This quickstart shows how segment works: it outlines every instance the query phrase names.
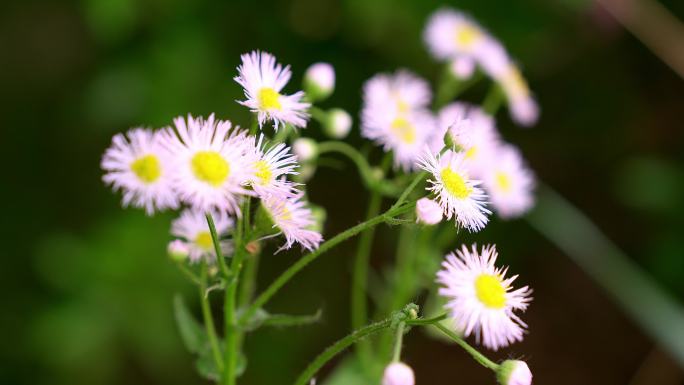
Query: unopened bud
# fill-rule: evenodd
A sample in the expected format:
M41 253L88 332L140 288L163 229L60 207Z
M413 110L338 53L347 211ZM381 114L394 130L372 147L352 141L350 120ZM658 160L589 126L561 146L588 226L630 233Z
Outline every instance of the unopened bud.
M326 134L335 139L342 139L346 137L351 130L352 124L352 116L344 110L338 108L334 108L329 110L324 127Z
M178 239L170 242L167 247L167 253L171 259L177 262L182 262L188 257L189 253L189 249L188 245L184 242Z
M317 155L318 151L318 147L317 143L313 139L307 138L299 138L294 141L292 148L293 152L301 163L306 163L314 159Z
M453 60L450 64L450 70L452 75L456 78L460 80L465 80L470 78L473 74L475 70L475 63L473 59L465 56L461 56Z
M304 78L304 89L307 96L311 101L318 101L323 100L330 96L334 90L335 86L335 75L334 68L328 63L319 62L312 65L306 70Z
M532 374L528 366L524 361L516 360L505 360L499 367L496 374L499 385L531 385L532 381Z
M443 213L441 206L433 200L424 197L420 199L416 202L416 212L417 222L429 225L434 225L442 221Z
M385 369L382 380L382 385L415 385L415 379L413 371L409 366L401 362L394 362L387 366Z

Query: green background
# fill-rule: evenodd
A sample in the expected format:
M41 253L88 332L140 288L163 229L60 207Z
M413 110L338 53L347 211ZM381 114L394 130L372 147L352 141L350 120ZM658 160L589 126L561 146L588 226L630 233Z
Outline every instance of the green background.
M323 107L341 106L357 117L362 83L376 72L406 67L435 82L441 70L422 46L421 34L427 16L443 4L437 1L355 0L236 1L88 0L65 2L9 0L0 4L0 155L2 175L1 255L0 384L199 384L190 355L183 348L173 320L172 296L180 291L198 311L194 290L164 256L171 213L148 218L139 210L121 210L118 197L102 184L99 160L112 135L138 125L161 127L180 114L216 115L246 125L249 121L248 111L234 102L243 92L232 79L241 54L257 48L269 51L293 67L294 77L286 91L295 92L307 65L320 60L335 64L339 87ZM684 82L597 4L583 0L463 1L449 3L469 12L502 41L521 64L542 108L540 123L532 129L515 128L505 111L499 112L499 126L506 139L519 145L538 176L589 215L629 256L681 302L684 297L684 138L681 115L684 104ZM492 355L496 358L527 358L539 384L674 384L683 382L684 372L610 300L587 275L524 221L494 221L484 232L466 240L497 243L505 263L535 289L533 304L524 317L531 329L525 341ZM313 264L272 300L271 311L305 314L323 308L322 323L294 330L264 329L247 339L249 363L243 384L288 384L316 353L349 330L348 298L353 241ZM405 356L422 384L493 384L495 379L460 350L415 332L406 337ZM362 185L349 163L343 168L321 168L309 185L310 199L328 209L327 238L362 219L366 203ZM393 260L395 233L382 227L372 255L373 266L380 271ZM260 288L299 256L296 252L263 257L259 279ZM663 2L674 14L684 18L684 2ZM466 100L482 101L485 85L468 92ZM320 138L320 128L313 123L305 134ZM348 140L361 144L357 127ZM671 336L684 339L684 325Z

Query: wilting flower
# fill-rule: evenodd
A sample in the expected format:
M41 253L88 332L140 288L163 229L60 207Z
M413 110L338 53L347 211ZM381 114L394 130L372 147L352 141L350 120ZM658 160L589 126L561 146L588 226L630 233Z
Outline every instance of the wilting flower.
M449 8L445 8L437 11L432 15L428 21L424 34L424 38L429 50L434 57L440 60L451 60L462 57L473 57L482 46L487 34L476 22L466 15Z
M500 385L532 385L532 374L528 366L524 361L516 360L507 360L500 364L497 370L497 379Z
M374 76L365 83L363 89L363 109L374 109L381 108L381 110L387 109L395 111L399 113L407 113L413 110L426 108L430 103L432 95L429 85L425 80L406 70L400 70L393 74L378 74Z
M471 251L464 245L461 249L447 255L441 269L437 274L437 282L442 285L438 293L448 299L446 306L457 328L467 336L474 334L478 342L491 349L497 350L514 342L522 340L526 324L513 312L526 310L531 300L531 291L527 286L513 291L511 284L518 277L505 278L507 268L496 268L495 263L498 255L495 246L484 246L480 253L474 244Z
M535 183L534 176L525 164L524 160L518 149L512 145L506 144L498 147L494 154L494 158L489 168L485 173L483 180L485 189L490 197L491 203L497 214L503 218L510 218L520 216L530 209L534 203L533 190Z
M409 366L404 363L400 362L393 362L385 368L382 380L382 385L415 385L415 380L413 370Z
M303 199L303 193L294 197L286 198L278 196L269 196L262 199L262 205L269 215L275 227L281 231L286 238L286 242L278 251L291 248L295 242L299 243L303 248L311 251L317 248L323 239L319 232L312 230L316 223L311 210Z
M191 209L187 209L180 213L180 217L172 222L171 233L172 235L183 239L188 249L188 256L192 262L197 262L203 257L214 260L216 255L212 237L210 231L204 212ZM226 235L233 225L233 220L224 213L215 212L209 212L212 215L218 236L221 237ZM226 240L220 240L220 246L223 254L229 253L232 247L231 242Z
M395 106L391 105L364 108L362 118L362 135L382 146L385 152L393 151L395 165L407 171L416 169L416 162L424 150L434 132L435 126L435 119L428 110L417 110L402 112Z
M262 134L256 142L256 138L252 137L253 146L255 153L253 167L254 173L250 178L250 184L259 197L265 197L270 195L291 196L296 195L295 184L286 179L286 175L295 175L298 173L294 170L298 167L296 156L291 153L289 147L283 143L278 143L270 148L265 142Z
M438 203L433 200L424 197L420 199L416 202L416 212L417 222L422 223L429 225L433 225L438 223L442 221L443 215L442 208Z
M469 165L469 170L474 177L482 178L483 173L489 166L492 161L493 153L500 139L495 127L494 119L478 107L463 103L456 102L448 105L440 110L438 116L440 136L447 135L455 151L464 153ZM436 152L435 145L431 148Z
M179 117L174 120L176 130L169 128L165 130L163 142L172 155L173 185L182 200L191 206L203 212L213 209L239 214L240 195L250 193L243 187L253 173L254 155L253 147L245 133L237 128L232 129L229 121L215 120L213 113L207 120L190 116L186 119Z
M466 163L465 154L447 150L441 155L435 155L427 151L419 160L420 167L432 174L432 179L428 180L430 186L425 189L434 193L447 219L455 217L456 223L472 232L482 230L488 221L487 215L491 213L485 206L487 197L484 191L479 186L482 182L470 178Z
M127 132L126 135L118 134L113 137L111 146L105 151L101 164L106 173L103 177L104 182L113 186L114 191L121 189L123 193L123 206L144 207L147 214L151 215L156 210L178 207L178 200L171 183L171 176L170 157L168 152L160 143L160 133L148 129L136 128Z
M305 92L300 91L290 95L281 94L281 91L290 79L291 73L289 66L284 67L276 62L275 57L268 53L256 51L241 56L242 63L238 68L239 76L234 78L243 88L247 100L238 102L248 107L257 114L260 127L268 120L273 121L276 132L280 125L290 124L295 127L305 127L309 117L307 110L311 104L302 101Z
M334 91L335 85L335 72L333 66L328 63L320 62L312 65L306 70L304 77L304 85L307 97L311 100L322 100L327 98Z

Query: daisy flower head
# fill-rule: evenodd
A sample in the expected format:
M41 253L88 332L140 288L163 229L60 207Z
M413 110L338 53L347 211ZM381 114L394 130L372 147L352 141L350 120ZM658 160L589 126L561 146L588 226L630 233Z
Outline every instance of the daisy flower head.
M161 134L149 129L135 128L130 130L125 134L118 134L113 137L111 146L105 151L100 165L106 173L102 178L105 183L112 186L115 191L120 189L124 192L122 202L124 207L130 205L145 209L147 215L151 215L156 211L168 208L174 209L178 207L178 199L172 187L171 178L170 155L166 149L160 145Z
M487 194L479 186L482 182L470 178L465 154L455 152L447 149L442 155L426 151L419 161L420 167L432 174L432 179L428 179L430 186L425 188L434 194L447 219L455 218L456 224L473 232L481 230L488 221L488 215L492 213L486 207Z
M171 234L184 240L188 251L188 256L191 262L198 262L203 256L209 260L215 260L216 256L213 241L206 217L204 212L192 209L184 209L178 218L172 222L171 229ZM224 212L211 211L211 214L214 221L217 233L220 238L226 235L233 226L233 220ZM229 253L232 247L231 242L223 239L220 243L221 249L223 254Z
M385 152L393 151L395 167L408 171L413 170L417 168L416 162L434 133L436 122L431 112L425 109L402 112L394 105L377 105L365 108L362 112L362 121L361 132L363 136L382 146Z
M175 129L169 128L164 131L163 144L173 156L172 166L174 170L172 183L180 198L189 205L200 211L208 211L214 209L239 214L239 203L242 195L250 193L243 187L253 173L254 155L253 148L245 132L236 127L232 128L230 121L215 120L213 113L207 120L200 117L194 119L190 114L186 119L179 117L174 120Z
M437 283L442 285L438 293L449 300L445 306L449 312L454 324L466 337L474 333L477 341L490 349L497 350L514 342L522 340L526 324L516 315L514 311L525 311L531 300L531 291L527 286L514 290L511 285L517 276L506 278L507 268L497 268L495 264L498 254L494 245L484 246L479 253L475 244L470 251L464 244L461 250L448 254L442 264L442 269L437 274Z
M513 62L509 62L500 76L496 79L502 88L507 98L510 112L512 119L518 124L527 127L534 125L537 121L539 116L539 108L530 90L527 82L523 76L520 70Z
M281 94L282 90L292 76L289 66L284 67L278 63L273 55L265 52L255 51L241 56L242 63L238 68L239 75L233 79L244 88L246 100L238 102L248 107L257 114L260 127L267 121L273 121L275 131L282 125L289 124L296 128L302 128L306 126L309 115L307 111L311 104L303 102L304 92L299 91L291 95Z
M253 143L254 155L252 168L254 172L250 179L250 185L259 197L264 197L270 195L293 196L296 194L295 183L286 180L287 175L296 175L297 159L295 155L291 153L290 149L286 144L281 143L271 146L264 142L264 137L262 133L258 140L254 137L251 138Z
M535 184L535 179L533 174L526 165L521 153L515 146L508 144L501 144L495 152L495 157L490 167L486 172L483 181L485 189L489 195L492 206L499 216L503 218L512 218L522 215L532 207L534 203L533 191Z
M415 109L422 109L428 106L431 100L432 94L429 85L425 80L406 70L399 70L392 74L378 74L374 76L365 83L363 87L363 104L364 108L376 108L382 106L403 113L407 113Z
M273 195L262 198L261 202L264 208L270 217L273 223L273 227L279 229L286 238L286 242L278 251L291 248L295 242L300 244L302 248L311 251L318 248L323 239L320 233L311 229L316 225L312 211L303 199L303 193L300 193L293 197L285 197Z
M424 40L431 54L438 60L451 60L457 57L464 56L472 57L481 47L487 36L487 32L476 22L468 16L462 13L449 8L445 8L436 11L429 19L424 34Z
M448 135L449 140L456 151L465 153L465 157L469 162L469 168L473 176L480 178L482 174L489 166L492 160L494 150L501 139L495 127L494 119L477 106L456 102L448 105L441 109L438 115L439 129L440 136ZM435 151L433 143L433 151Z

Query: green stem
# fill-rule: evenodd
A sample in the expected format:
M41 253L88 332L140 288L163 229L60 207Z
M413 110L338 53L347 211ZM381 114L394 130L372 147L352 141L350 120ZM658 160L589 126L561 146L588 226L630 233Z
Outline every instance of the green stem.
M256 114L254 114L252 118L251 127L250 125L249 135L253 136L257 133L259 125L258 124L258 119Z
M311 114L312 118L319 122L321 125L325 125L327 122L328 117L328 113L325 111L317 107L313 106L312 105L309 109L309 113Z
M336 152L349 158L356 165L364 185L370 190L374 191L379 190L383 195L390 196L396 196L398 193L397 189L394 185L390 184L383 180L378 180L375 176L372 168L364 155L352 146L344 142L338 141L326 141L318 144L318 151L319 155L325 153Z
M260 308L290 280L301 270L321 255L338 244L356 235L365 230L394 218L395 216L400 215L415 208L415 203L411 203L400 207L393 208L380 215L346 230L320 245L319 248L306 255L301 258L286 270L269 285L255 300L247 309L240 319L241 323L252 318L256 311Z
M408 187L404 191L400 196L395 203L390 209L391 210L395 208L400 206L406 200L408 196L422 180L424 180L427 175L427 171L423 171L416 175L416 176Z
M448 317L448 313L445 313L438 316L431 318L426 319L422 318L412 320L408 320L405 322L409 325L428 325L443 321L444 320Z
M399 362L400 358L403 340L403 336L406 324L402 320L399 324L396 330L395 337L396 335L394 348L392 362Z
M352 329L357 329L365 324L368 317L366 299L369 261L373 238L375 233L374 228L370 228L364 232L360 236L354 261L354 267L352 276L351 295L351 319ZM366 219L368 220L378 215L382 200L381 195L376 191L371 191L371 196L367 211ZM371 356L371 345L366 341L362 341L357 345L357 349L361 363L367 363Z
M449 337L460 346L467 352L479 363L485 367L494 371L497 371L499 365L489 359L481 353L476 349L470 345L454 332L448 328L439 323L433 323L433 325Z
M210 305L207 290L207 262L202 262L199 290L199 294L201 302L201 307L206 331L210 344L214 360L218 370L223 370L223 358L219 346L217 336Z
M299 376L295 381L293 385L308 385L310 380L325 364L342 351L354 343L369 335L389 327L393 321L389 318L379 322L369 325L355 331L343 338L339 340L325 350L315 358Z
M205 215L210 231L214 248L216 255L216 259L218 263L220 269L224 277L230 277L230 270L227 266L224 258L222 252L220 244L220 240L216 230L215 224L213 218L211 214L207 212Z
M183 262L178 262L177 265L180 271L190 280L194 283L200 286L201 282L201 281L199 277L189 269L188 268Z
M504 100L504 95L502 90L500 86L496 83L492 83L488 92L482 104L483 109L488 115L494 116L498 110L501 106Z

